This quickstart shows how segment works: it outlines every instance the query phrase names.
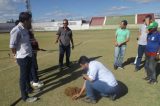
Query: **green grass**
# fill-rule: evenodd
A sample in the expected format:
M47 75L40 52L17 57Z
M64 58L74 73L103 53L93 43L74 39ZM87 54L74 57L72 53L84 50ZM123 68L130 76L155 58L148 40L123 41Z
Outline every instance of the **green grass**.
M129 65L125 66L125 70L123 71L120 70L116 71L113 70L114 48L114 36L115 30L94 30L92 31L73 31L74 36L75 48L72 52L71 57L71 61L77 61L81 55L85 55L91 58L101 56L96 60L100 61L109 68L113 72L117 79L125 84L128 88L128 93L121 98L113 102L106 98L102 98L95 106L160 106L160 92L159 94L160 84L154 85L150 85L145 81L141 79L145 76L145 72L143 68L138 72L134 72L134 65ZM76 86L81 87L83 80L81 76L81 71L78 65L75 63L71 66L74 67L70 70L65 70L63 75L58 75L59 72L57 68L58 60L58 45L55 44L56 32L35 32L36 37L39 42L40 47L49 50L45 52L38 52L38 59L40 78L42 81L46 83L42 93L38 94L40 100L34 103L26 103L22 101L19 101L16 106L26 106L30 105L35 106L90 106L90 104L83 103L81 100L73 101L63 93L65 88L71 86ZM10 105L16 101L20 97L19 84L19 70L17 65L14 60L9 58L8 55L10 52L8 47L9 43L9 33L4 33L0 35L0 102L1 106L6 106ZM128 44L124 62L128 58L136 56L137 48L137 43L136 39L138 30L131 30L131 39Z

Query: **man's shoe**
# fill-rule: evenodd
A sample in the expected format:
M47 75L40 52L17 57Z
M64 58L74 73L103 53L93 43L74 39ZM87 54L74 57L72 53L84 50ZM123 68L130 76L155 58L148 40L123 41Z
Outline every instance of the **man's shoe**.
M124 68L122 67L117 67L119 68L117 69L124 70Z
M36 97L30 97L26 99L25 102L33 102L37 101L38 98Z
M147 83L152 84L153 84L153 85L158 83L158 81L156 80L152 80L154 79L151 80Z
M144 77L146 78L142 78L147 81L151 79L148 77Z
M97 102L97 101L88 97L86 97L81 100L87 103L89 103L96 104Z
M32 84L32 86L35 87L40 88L44 86L44 83L39 81L40 82L35 83L34 81Z

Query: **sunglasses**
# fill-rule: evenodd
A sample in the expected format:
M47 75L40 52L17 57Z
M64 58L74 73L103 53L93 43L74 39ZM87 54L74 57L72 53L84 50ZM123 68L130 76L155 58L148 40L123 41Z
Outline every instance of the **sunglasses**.
M69 24L67 23L62 23L65 24Z

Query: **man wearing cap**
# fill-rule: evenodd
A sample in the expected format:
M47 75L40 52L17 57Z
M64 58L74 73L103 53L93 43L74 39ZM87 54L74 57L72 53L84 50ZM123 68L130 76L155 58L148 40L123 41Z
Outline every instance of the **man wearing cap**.
M114 69L116 70L117 68L122 69L123 69L122 63L123 65L123 60L126 48L127 42L129 41L130 35L130 31L126 28L128 23L126 22L128 21L124 20L122 22L121 20L120 26L121 27L116 30L115 43L115 47L114 62Z
M148 32L147 38L147 42L145 54L146 54L146 59L145 68L147 75L146 79L145 77L144 79L150 82L147 83L151 84L155 84L157 83L156 76L156 69L157 61L159 56L160 50L160 34L157 30L158 26L158 23L154 21L155 22L153 22L147 27L149 34Z

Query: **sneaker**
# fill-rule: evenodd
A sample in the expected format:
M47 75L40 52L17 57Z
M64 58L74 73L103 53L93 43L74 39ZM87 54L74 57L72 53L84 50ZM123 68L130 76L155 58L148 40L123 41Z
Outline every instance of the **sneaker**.
M44 86L44 83L39 81L40 82L35 83L34 81L32 84L32 86L35 87L40 88Z
M26 99L25 102L33 102L37 101L38 98L36 97L30 97Z
M146 78L142 78L147 81L151 79L148 77L144 77Z
M92 99L88 97L86 97L81 100L87 103L89 103L96 104L96 100Z
M117 69L124 70L124 68L122 67L117 67L119 68Z
M117 70L118 67L115 65L114 66L114 70Z
M158 83L158 81L156 80L152 80L154 79L151 80L147 83L152 84L153 84L153 85Z

